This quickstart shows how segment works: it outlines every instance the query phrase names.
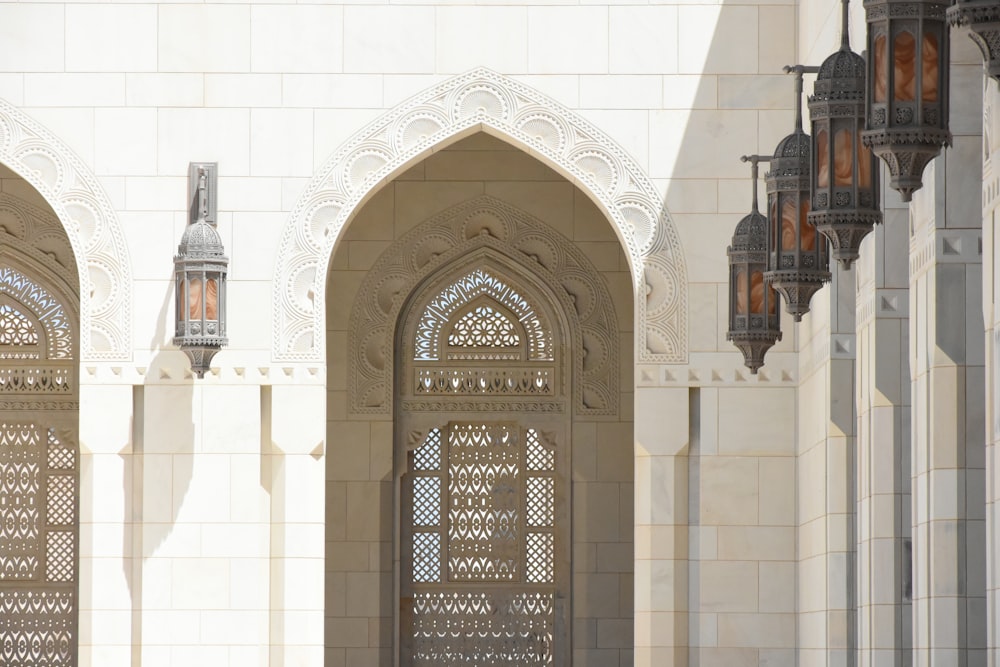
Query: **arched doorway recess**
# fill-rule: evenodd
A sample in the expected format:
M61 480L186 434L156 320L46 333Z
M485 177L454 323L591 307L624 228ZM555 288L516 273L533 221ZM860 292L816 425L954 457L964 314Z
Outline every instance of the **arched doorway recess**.
M45 667L77 664L79 613L80 458L78 428L79 301L76 265L69 241L55 216L7 193L0 193L0 665Z
M507 526L519 523L505 546L520 558L521 572L544 581L519 580L516 594L492 605L480 597L480 609L506 609L529 642L517 650L562 664L632 654L633 477L631 273L623 250L605 216L578 188L528 154L483 132L449 146L384 186L361 210L338 248L330 268L328 337L327 564L326 650L329 664L365 650L378 653L380 665L412 657L402 639L417 640L411 595L436 596L457 582L412 581L408 591L399 577L413 571L414 535L421 548L453 532L443 523L416 526L413 516L427 517L434 495L411 485L434 486L490 503L497 490L496 511L511 511L513 504L551 509L553 520L528 522L527 512L507 517ZM531 447L553 451L551 468L518 467L508 494L503 484L487 487L449 483L463 474L447 456L501 440L512 446L506 453L526 463ZM493 360L492 345L452 346L445 359L413 359L413 349L473 340L549 340L537 331L550 331L554 358L533 360L526 349L504 350ZM429 438L442 443L438 472L412 467L409 461ZM434 313L450 313L438 322L445 334L418 334L429 304ZM598 648L594 639L597 626L614 628L614 637ZM518 616L529 595L542 616ZM479 570L500 568L486 556L472 554ZM459 529L453 534L472 553L477 541ZM473 587L508 587L506 581L462 582ZM482 459L480 475L499 462ZM427 579L428 559L417 567ZM528 312L541 313L537 328ZM368 649L359 648L365 627ZM453 613L455 604L432 613Z

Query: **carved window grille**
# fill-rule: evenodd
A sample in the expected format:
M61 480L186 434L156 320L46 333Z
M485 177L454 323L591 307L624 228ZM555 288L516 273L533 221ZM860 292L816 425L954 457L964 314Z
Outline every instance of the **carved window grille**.
M75 438L76 399L73 361L74 343L72 322L60 301L40 284L10 267L0 266L0 665L7 667L73 666L77 663L79 502L79 456Z
M540 417L530 411L534 396L561 397L553 332L548 318L520 288L490 271L478 268L442 288L411 320L411 336L402 356L414 381L402 384L404 397L438 397L438 402L404 402L403 430L411 447L401 488L400 663L403 667L513 665L537 666L568 665L569 531L567 475L566 415ZM435 420L440 425L415 433L407 425ZM466 402L454 403L454 396L463 396Z

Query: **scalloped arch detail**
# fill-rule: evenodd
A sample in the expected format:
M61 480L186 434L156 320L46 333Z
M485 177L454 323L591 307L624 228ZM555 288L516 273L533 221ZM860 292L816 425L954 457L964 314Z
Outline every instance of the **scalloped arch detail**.
M441 145L476 131L486 131L534 155L589 194L612 223L630 261L634 284L638 360L649 363L685 363L687 359L687 272L679 235L650 179L615 141L571 110L523 84L484 68L452 78L400 104L352 136L313 177L292 213L281 235L273 288L273 356L276 361L322 362L324 358L324 328L327 272L335 244L349 220L379 186Z
M0 162L30 183L51 207L66 233L75 258L80 300L80 357L82 361L131 359L131 327L132 293L131 266L123 231L108 197L94 176L81 160L54 135L7 102L0 100Z

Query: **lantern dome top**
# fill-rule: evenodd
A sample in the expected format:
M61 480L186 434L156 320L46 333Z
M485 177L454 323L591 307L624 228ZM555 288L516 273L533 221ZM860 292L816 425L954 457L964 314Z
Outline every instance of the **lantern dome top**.
M814 93L810 98L810 102L834 100L856 100L863 101L865 96L866 64L864 58L847 48L841 48L826 59L820 67L814 87Z
M768 220L760 211L755 210L740 220L736 227L729 252L754 251L767 251Z
M800 130L797 130L780 141L776 147L774 154L775 159L788 158L808 158L811 153L811 141L809 136Z
M217 258L224 259L225 252L221 237L215 227L200 217L197 221L187 227L178 246L178 255L184 257Z

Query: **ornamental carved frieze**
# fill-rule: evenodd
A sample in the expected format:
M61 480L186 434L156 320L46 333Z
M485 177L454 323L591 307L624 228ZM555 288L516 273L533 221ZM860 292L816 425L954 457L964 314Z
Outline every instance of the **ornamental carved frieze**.
M524 294L534 291L516 275L532 275L537 283L547 285L568 319L572 361L574 411L582 415L613 415L618 413L619 389L619 342L618 325L610 295L599 273L577 247L546 224L497 199L482 195L439 214L412 230L384 251L361 285L352 310L350 323L348 390L354 414L390 414L392 407L396 323L407 300L427 279L455 262L456 280L470 268L463 260L478 252L502 268L514 291ZM558 402L541 400L526 390L522 400L510 395L509 386L520 386L506 377L502 391L486 392L478 409L526 404L542 410L559 410ZM456 403L454 396L444 395L418 401L425 408ZM459 379L451 378L448 386L460 386ZM507 374L522 370L511 366ZM456 369L464 362L456 361Z
M35 188L52 208L65 231L75 260L79 290L81 323L80 340L82 361L126 360L131 357L131 272L125 237L109 200L94 176L77 156L57 138L14 107L0 100L0 163L17 173ZM71 264L67 259L59 259L57 250L55 261L65 267Z
M636 290L635 305L639 326L636 343L640 362L682 363L687 361L687 274L678 232L662 206L661 197L638 165L615 142L576 113L524 85L486 69L478 69L449 80L414 97L391 110L350 138L313 178L295 208L280 240L273 297L273 353L276 361L323 362L327 271L334 247L345 225L377 188L436 149L478 130L488 132L538 157L590 195L613 224L629 258Z

